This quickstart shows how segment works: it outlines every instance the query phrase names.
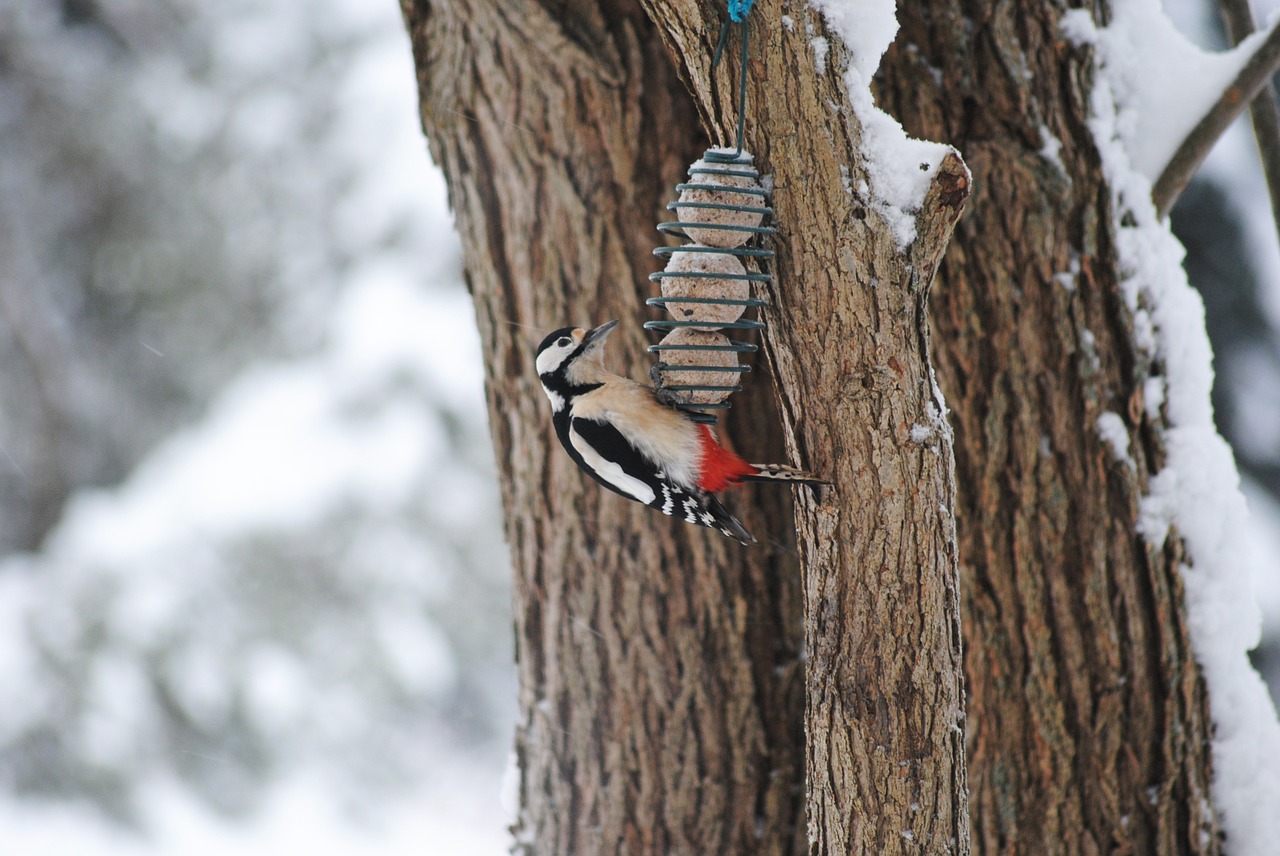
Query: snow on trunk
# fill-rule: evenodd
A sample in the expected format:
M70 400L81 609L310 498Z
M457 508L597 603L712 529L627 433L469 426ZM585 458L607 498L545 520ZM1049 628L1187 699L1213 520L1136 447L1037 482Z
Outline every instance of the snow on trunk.
M1151 203L1151 183L1187 131L1193 127L1245 60L1242 51L1214 56L1195 49L1166 20L1156 0L1114 0L1112 24L1100 30L1085 11L1070 11L1062 17L1063 32L1079 44L1094 45L1097 68L1090 123L1112 193L1123 295L1137 331L1151 331L1134 342L1164 374L1167 457L1164 469L1153 477L1141 507L1137 531L1157 549L1176 525L1191 561L1182 567L1192 645L1206 680L1213 723L1214 800L1232 856L1263 856L1274 853L1280 830L1280 723L1264 684L1246 656L1260 639L1260 614L1248 578L1247 544L1239 535L1248 514L1232 452L1215 428L1210 400L1213 372L1202 303L1181 266L1183 249Z
M830 31L844 42L844 56L837 54L849 99L862 130L862 153L866 160L870 186L861 186L856 189L885 218L899 247L905 249L916 237L916 216L943 158L951 150L950 146L909 137L898 121L875 106L869 85L884 53L892 42L898 30L894 0L810 0L809 6L821 12ZM826 37L814 34L811 26L808 30L818 73L826 73L831 45Z

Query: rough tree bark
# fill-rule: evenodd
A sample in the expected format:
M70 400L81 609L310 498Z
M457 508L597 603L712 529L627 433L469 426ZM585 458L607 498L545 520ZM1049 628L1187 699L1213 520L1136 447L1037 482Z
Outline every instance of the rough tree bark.
M931 308L940 380L952 409L961 500L957 513L961 552L974 850L981 853L1218 853L1221 846L1209 800L1209 725L1204 688L1189 645L1178 565L1184 558L1175 538L1160 552L1150 551L1134 533L1139 499L1162 462L1161 419L1147 414L1143 381L1161 371L1137 356L1131 317L1120 295L1111 199L1089 129L1089 57L1065 41L1057 28L1062 2L989 3L984 0L938 0L899 6L900 33L883 66L880 97L912 134L945 140L961 148L973 173L974 195L939 272ZM1135 468L1115 460L1095 426L1105 411L1123 416ZM1104 21L1108 4L1095 3L1095 15Z
M520 709L515 748L522 771L517 839L533 854L792 854L804 850L800 587L783 496L733 504L749 528L785 541L773 549L746 550L709 530L696 529L603 491L584 479L553 438L549 410L532 367L532 349L550 328L626 319L610 340L612 367L641 377L648 366L641 327L659 215L673 188L707 141L656 31L633 2L546 4L505 0L404 2L417 61L424 119L435 161L446 171L485 353L487 395L513 562ZM766 380L736 406L759 418L737 423L734 438L752 457L782 454L772 429L778 422Z
M774 179L779 285L768 297L769 349L778 378L789 448L807 465L836 483L818 502L802 496L797 520L805 584L806 712L809 839L812 854L967 853L969 836L962 723L964 714L954 530L951 437L941 414L946 410L932 383L926 301L935 269L968 193L968 171L955 153L920 168L938 171L919 217L919 235L909 248L900 250L887 223L861 198L844 190L872 181L860 152L862 132L838 69L848 58L834 39L828 74L817 76L806 29L783 27L778 9L766 5L758 15L749 90L750 148ZM712 82L735 79L726 69L713 76L710 61L720 20L716 7L689 0L643 1L668 40L703 118L719 140L731 140L737 112L734 89Z
M488 398L514 565L521 713L515 744L523 772L517 838L533 854L965 853L971 844L977 853L1215 853L1204 691L1188 646L1173 538L1163 553L1148 552L1133 533L1138 496L1160 461L1160 427L1141 404L1142 380L1157 368L1138 362L1118 282L1109 196L1087 127L1088 59L1056 35L1063 3L933 0L901 6L902 30L882 69L877 96L915 135L956 145L973 170L975 194L940 269L931 308L940 381L952 406L959 488L952 487L952 437L936 410L925 297L969 184L959 159L945 160L921 216L921 238L901 253L871 206L842 189L842 163L856 188L863 175L859 130L841 85L842 49L817 13L798 2L760 0L755 7L748 146L775 182L778 261L765 341L781 407L775 410L766 378L754 372L725 429L752 457L789 452L838 484L819 499L798 493L799 568L782 534L791 528L785 501L760 492L731 498L747 524L785 542L752 552L585 484L555 444L529 352L548 328L624 318L614 365L644 375L641 330L655 224L684 169L711 137L724 142L735 117L733 51L713 77L708 64L723 6L691 0L402 0L417 59L424 128L449 181L485 350ZM1094 425L1104 411L1124 413L1137 468L1113 462ZM966 795L956 560L962 576L971 802ZM825 75L815 72L810 36L832 43ZM1060 167L1045 154L1047 134L1062 141Z

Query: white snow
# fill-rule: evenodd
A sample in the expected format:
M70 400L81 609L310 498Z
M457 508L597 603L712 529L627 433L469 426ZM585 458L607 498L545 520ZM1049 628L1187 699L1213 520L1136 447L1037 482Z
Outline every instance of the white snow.
M334 28L361 48L330 60L343 68L323 102L340 131L320 141L302 122L298 99L271 92L246 93L231 132L246 149L328 146L326 166L351 167L352 181L327 214L337 224L347 264L323 276L342 279L341 300L321 306L325 341L315 354L257 365L213 398L203 419L161 444L116 487L77 494L40 553L4 557L0 572L0 742L8 752L0 808L0 850L7 856L139 856L278 853L492 856L508 852L499 792L503 750L454 740L431 705L484 661L464 661L434 607L444 601L461 622L491 583L469 576L467 591L445 591L470 544L449 542L427 524L487 543L477 546L501 579L504 560L490 480L467 461L483 423L482 373L475 320L455 263L459 254L439 174L429 165L419 125L409 44L395 6L353 0L240 2L215 18L228 32L192 40L193 54L207 48L238 69L257 66L268 79L313 32L300 21ZM138 829L127 829L73 796L43 800L16 795L8 765L25 734L43 727L69 757L109 784L120 773L138 810ZM272 756L262 789L234 795L246 815L232 818L213 809L179 768L233 766L216 745L178 738L160 722L181 718L199 738L232 717L250 738L266 735ZM197 145L208 133L210 95L185 77L148 67L138 98L154 107L157 134L178 145ZM481 734L488 725L478 692L464 724ZM374 788L365 796L344 773L359 764ZM280 246L281 254L311 265L312 247ZM331 520L357 524L315 547ZM260 558L262 545L295 548L297 556ZM263 567L304 578L263 584ZM138 342L159 357L173 346ZM405 755L403 768L390 769L391 755ZM214 787L238 785L234 773ZM484 617L504 625L500 609Z
M360 416L343 414L344 398L355 400L400 360L426 375L423 382L456 395L470 379L473 397L481 387L478 367L457 355L476 353L478 345L463 293L444 297L422 293L405 283L375 276L352 283L336 318L335 345L321 359L254 369L224 392L203 424L168 441L137 469L122 491L80 493L74 500L52 545L89 545L98 561L122 565L197 531L210 538L251 527L292 527L315 518L329 504L355 494L366 501L390 504L401 502L415 486L413 479L429 459L446 452L441 428L410 402ZM422 335L429 329L450 330L448 336ZM460 319L453 325L437 325L445 317Z
M1096 421L1096 427L1103 440L1107 443L1115 460L1125 464L1132 469L1137 467L1129 451L1130 439L1128 430L1121 416L1114 412L1109 411L1100 415Z
M909 436L912 441L927 446L937 453L937 442L940 437L948 439L951 435L951 429L946 417L946 406L940 389L935 380L932 384L935 400L925 402L925 421L920 423L914 423L909 431Z
M1182 569L1193 649L1205 675L1214 725L1214 802L1233 856L1269 856L1280 835L1280 724L1266 688L1246 656L1259 639L1260 617L1250 586L1248 544L1239 536L1248 515L1232 453L1215 429L1209 395L1213 377L1202 304L1181 267L1182 249L1150 203L1151 176L1160 170L1176 143L1239 65L1240 57L1212 58L1190 45L1163 16L1154 0L1117 0L1111 26L1099 30L1085 12L1064 14L1063 29L1070 38L1097 45L1100 71L1092 96L1091 126L1113 194L1124 298L1138 323L1145 319L1146 330L1138 329L1139 346L1150 350L1164 370L1163 401L1168 422L1166 467L1150 481L1137 528L1152 547L1159 548L1175 524L1187 547L1190 560Z
M851 65L863 81L869 81L879 66L883 54L893 42L898 30L895 3L890 0L810 0L809 6L821 12L831 30L841 37L850 54Z
M821 12L831 33L839 38L847 50L837 61L846 62L843 75L850 102L862 127L862 152L867 162L871 193L870 204L885 218L899 246L905 249L916 237L915 217L943 157L951 150L949 146L910 138L897 120L875 106L869 85L883 55L895 37L898 28L893 0L810 0L809 6Z
M300 774L281 784L252 819L237 824L213 814L178 783L158 779L147 788L146 800L151 809L147 827L135 832L89 814L70 803L0 802L0 828L4 829L5 856L226 856L279 856L286 853L305 853L309 856L417 856L426 853L454 856L504 856L510 836L482 806L492 782L468 768L451 765L438 771L453 786L421 788L387 801L378 817L355 822L335 813L330 802L331 785L319 774Z
M1157 375L1147 378L1144 382L1144 406L1147 416L1152 420L1158 420L1165 400L1165 381L1163 377Z
M1061 176L1069 181L1070 177L1061 157L1062 142L1051 131L1048 127L1042 124L1039 129L1042 146L1038 153L1046 160L1053 165Z
M1067 271L1055 273L1053 278L1061 287L1070 292L1075 290L1076 286L1076 282L1081 270L1080 256L1077 252L1073 250Z
M522 772L520 767L517 753L513 749L510 753L502 775L499 795L500 805L510 824L514 824L518 816L520 808L520 789Z
M1097 351L1096 338L1092 331L1087 328L1080 329L1080 344L1082 351L1084 357L1090 370L1096 373L1101 367L1101 360Z
M1153 183L1184 139L1222 93L1266 35L1259 31L1232 51L1211 54L1190 42L1166 15L1159 0L1123 0L1112 5L1112 22L1104 29L1096 26L1086 9L1069 10L1062 17L1062 30L1078 44L1091 44L1095 48L1097 65L1105 72L1116 103L1115 132L1125 143L1132 168Z
M829 41L824 37L816 36L810 39L810 45L814 53L815 70L818 75L825 75L827 68L827 60L829 49Z

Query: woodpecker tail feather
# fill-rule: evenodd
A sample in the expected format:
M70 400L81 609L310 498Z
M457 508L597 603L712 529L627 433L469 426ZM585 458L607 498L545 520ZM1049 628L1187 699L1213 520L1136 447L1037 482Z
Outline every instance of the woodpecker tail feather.
M659 474L656 484L657 494L653 500L647 504L665 514L682 519L688 523L715 529L747 545L758 543L753 537L713 495L700 491L691 491Z
M706 507L715 521L712 526L719 529L725 535L735 539L745 545L752 545L758 542L728 510L713 496L707 496Z
M822 479L813 474L787 465L777 464L751 464L756 472L752 474L739 477L741 482L786 482L816 486L828 486L832 483Z

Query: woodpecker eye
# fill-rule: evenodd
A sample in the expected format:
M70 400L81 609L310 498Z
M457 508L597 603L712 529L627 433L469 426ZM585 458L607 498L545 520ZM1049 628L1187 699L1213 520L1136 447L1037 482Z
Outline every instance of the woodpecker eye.
M557 346L562 347L566 347L570 345L573 341L568 337L562 337L556 341Z

